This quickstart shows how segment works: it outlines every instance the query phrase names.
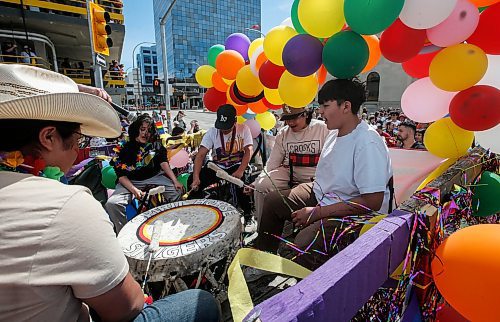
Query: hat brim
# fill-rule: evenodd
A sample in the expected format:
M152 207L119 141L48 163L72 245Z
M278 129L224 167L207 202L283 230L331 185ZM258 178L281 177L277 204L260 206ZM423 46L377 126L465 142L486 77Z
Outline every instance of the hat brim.
M220 130L227 130L231 129L231 128L236 122L236 118L235 121L232 123L228 122L230 121L225 122L221 122L217 120L215 123L215 128L216 128Z
M280 121L291 120L296 118L300 115L304 113L304 111L302 111L302 112L294 114L290 114L282 115L281 114Z
M94 95L76 92L74 93L53 93L20 98L3 102L0 102L0 119L18 119L47 120L67 122L72 122L81 124L81 133L90 136L109 138L119 137L121 133L121 123L118 115L108 103L102 99Z

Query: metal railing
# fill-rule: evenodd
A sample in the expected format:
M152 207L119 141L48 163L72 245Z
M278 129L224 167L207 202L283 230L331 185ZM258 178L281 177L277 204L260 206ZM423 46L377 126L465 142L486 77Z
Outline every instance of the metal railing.
M25 7L32 7L46 10L54 14L79 14L86 17L87 13L85 0L23 0L22 3ZM95 2L101 6L107 11L109 12L111 20L118 24L124 24L123 7L123 2L120 0L96 0ZM21 0L0 0L0 4L5 3L16 4L21 5Z
M65 75L69 77L74 81L79 84L90 85L92 84L92 76L91 69L86 68L82 69L74 68L60 68L60 72ZM126 84L124 75L118 71L107 71L103 76L104 83L106 87L125 87Z
M30 57L19 55L8 55L0 54L0 63L11 64L18 64L29 65L47 69L52 70L54 70L53 65L44 58L39 56L30 56Z

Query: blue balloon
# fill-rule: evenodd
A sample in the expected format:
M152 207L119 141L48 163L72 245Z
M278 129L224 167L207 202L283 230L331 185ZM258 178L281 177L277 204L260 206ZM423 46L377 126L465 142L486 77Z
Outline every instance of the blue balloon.
M242 117L248 120L249 119L255 119L256 115L257 114L251 113L246 113L242 115Z

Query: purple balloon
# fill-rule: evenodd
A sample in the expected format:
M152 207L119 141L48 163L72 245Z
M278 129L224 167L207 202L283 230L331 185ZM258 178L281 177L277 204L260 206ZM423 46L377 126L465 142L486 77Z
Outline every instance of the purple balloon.
M250 39L244 34L240 33L234 33L232 34L226 38L225 43L225 49L228 50L234 50L240 53L247 62L249 59L248 54L248 50L251 43Z
M307 34L299 34L290 39L285 46L283 51L282 58L286 69L292 74L299 77L306 77L316 72L320 67L322 63L322 57L323 45L319 39Z

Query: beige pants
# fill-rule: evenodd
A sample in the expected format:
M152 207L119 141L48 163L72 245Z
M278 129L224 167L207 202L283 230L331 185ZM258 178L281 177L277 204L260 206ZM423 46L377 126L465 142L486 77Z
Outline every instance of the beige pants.
M260 223L264 201L266 194L277 189L281 191L290 189L289 185L290 177L290 170L282 166L269 172L272 182L267 175L263 173L255 180L254 184L257 191L254 192L255 213L255 217L258 223ZM315 167L294 167L294 182L303 183L311 182L315 171Z

